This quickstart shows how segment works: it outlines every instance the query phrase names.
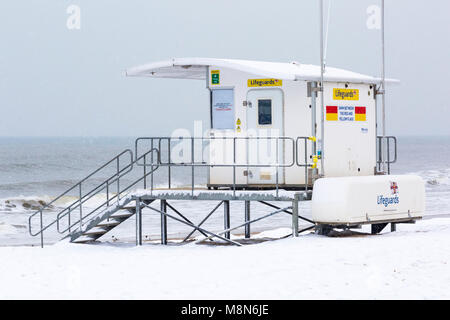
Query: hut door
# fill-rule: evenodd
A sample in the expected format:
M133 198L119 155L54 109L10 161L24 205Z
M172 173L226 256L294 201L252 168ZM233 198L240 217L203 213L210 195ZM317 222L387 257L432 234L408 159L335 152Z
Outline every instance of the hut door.
M249 139L247 146L247 162L249 165L247 172L247 180L249 184L274 184L278 181L279 185L284 183L284 171L282 167L251 167L252 164L263 165L279 165L284 163L284 144L282 140L276 138L284 135L283 118L283 92L279 89L254 89L247 92L247 135L252 138L259 137L259 139Z

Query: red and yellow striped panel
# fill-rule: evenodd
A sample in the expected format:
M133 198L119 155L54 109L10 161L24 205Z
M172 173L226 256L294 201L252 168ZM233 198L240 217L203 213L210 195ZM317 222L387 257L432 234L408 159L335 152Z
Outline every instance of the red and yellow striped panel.
M355 121L366 121L366 107L358 106L360 107L355 107Z
M326 106L326 120L329 121L337 121L338 119L338 110L337 106Z

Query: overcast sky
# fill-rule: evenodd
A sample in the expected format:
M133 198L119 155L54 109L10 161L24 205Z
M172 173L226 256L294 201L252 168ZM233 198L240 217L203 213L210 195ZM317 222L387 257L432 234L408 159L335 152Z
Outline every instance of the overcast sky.
M123 73L127 67L175 57L216 57L319 64L319 1L279 0L173 1L131 0L1 0L0 9L0 136L130 136L167 134L180 127L192 129L194 120L208 120L208 97L204 81L137 78L126 78ZM386 44L387 76L401 80L401 84L389 88L387 95L388 133L398 135L450 135L450 111L448 78L450 74L450 25L449 20L450 0L386 0ZM373 4L379 4L381 0L333 0L331 8L328 48L328 65L376 76L380 75L380 32L366 28L367 8ZM67 29L67 9L72 4L80 7L80 29Z

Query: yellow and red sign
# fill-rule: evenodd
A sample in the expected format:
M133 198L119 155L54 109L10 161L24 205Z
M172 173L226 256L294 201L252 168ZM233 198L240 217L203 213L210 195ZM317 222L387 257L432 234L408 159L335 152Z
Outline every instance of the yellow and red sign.
M367 121L366 114L366 106L326 106L326 121L338 121L342 122L347 121Z
M336 106L326 106L326 120L329 121L337 121L338 119L338 107Z
M366 107L361 106L357 107L359 106L355 107L355 121L366 121Z
M333 99L336 100L359 100L359 89L347 89L333 88Z

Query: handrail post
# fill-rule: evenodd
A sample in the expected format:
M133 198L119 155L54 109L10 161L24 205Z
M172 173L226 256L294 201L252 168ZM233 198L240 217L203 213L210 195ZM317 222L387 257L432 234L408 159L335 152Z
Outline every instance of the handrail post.
M44 246L43 237L43 222L42 209L40 209L40 234L41 248L45 247Z
M236 195L236 137L233 137L233 197L237 196Z
M160 201L161 221L161 244L166 245L167 243L167 215L166 217L167 209L167 203L165 199L161 199Z
M300 199L300 195L299 193L295 193L294 195L294 199L292 202L292 233L293 237L298 237L299 232L298 225L298 204Z
M226 230L230 228L230 202L229 200L225 200L224 203L224 230ZM230 231L224 233L226 239L230 239L231 234Z
M150 192L152 195L153 191L153 173L154 175L153 170L154 172L153 167L153 152L150 152L151 162L151 188ZM151 150L153 150L154 142L153 138L151 138Z
M194 137L191 137L191 171L191 181L192 187L191 185L192 191L191 189L192 195L193 197L194 195Z
M276 140L276 168L275 166L276 172L276 197L280 196L279 195L279 171L278 173L279 165L279 161L278 163L279 157L279 137L277 137Z
M137 246L141 246L142 244L142 219L141 202L141 198L138 197L136 200L136 244Z
M120 182L119 167L120 167L119 162L119 157L115 158L117 159L116 164L117 162L117 202L119 205L120 199Z
M82 185L80 182L79 187L79 196L80 198L79 203L80 201L79 206L80 206L79 209L80 216L79 227L81 232L82 228L82 218L83 220L82 211Z
M71 230L71 206L69 206L68 218L69 232L70 234Z
M390 173L390 138L388 137L386 138L387 148L387 169L389 175Z
M168 188L171 189L171 139L169 136L168 141L168 163L169 161L168 168Z
M106 190L107 206L109 206L109 180L107 180L106 183Z
M250 221L250 202L249 200L245 200L245 221L246 223ZM250 229L250 225L249 223L245 225L245 238L248 239L249 239L251 235Z
M146 154L144 154L144 164L143 168L144 174L144 179L143 183L144 185L144 189L146 189L146 184L147 186L146 181L147 181L146 168Z
M308 139L304 138L304 144L305 150L304 148L305 154L305 186L305 192L307 192L308 188L309 177L308 176L308 167L307 162L308 164L307 155L307 140Z

